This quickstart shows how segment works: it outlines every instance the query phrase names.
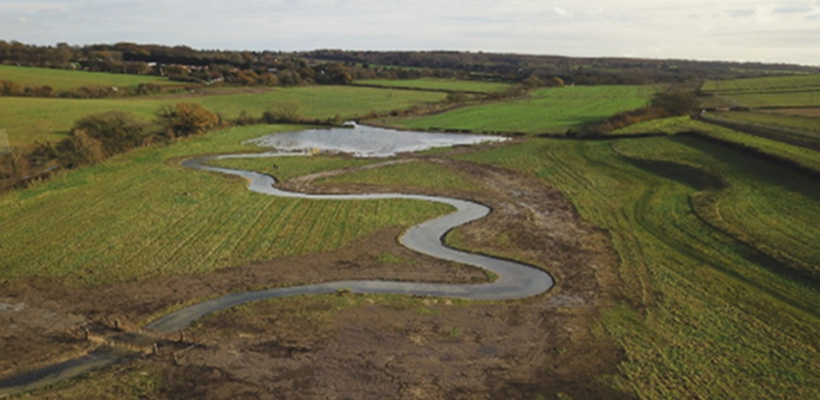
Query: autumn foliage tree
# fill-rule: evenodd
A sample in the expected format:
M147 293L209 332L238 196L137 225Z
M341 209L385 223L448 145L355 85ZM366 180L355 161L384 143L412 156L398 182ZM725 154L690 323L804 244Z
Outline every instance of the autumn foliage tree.
M158 119L164 130L167 135L172 138L177 137L184 137L205 132L214 128L219 125L220 119L217 115L198 104L194 103L179 103L174 106L169 106L164 108L159 112Z

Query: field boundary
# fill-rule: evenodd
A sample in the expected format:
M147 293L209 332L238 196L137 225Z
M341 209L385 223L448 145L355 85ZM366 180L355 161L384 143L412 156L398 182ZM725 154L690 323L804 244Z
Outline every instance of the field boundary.
M737 121L731 121L726 119L706 115L706 113L702 112L692 117L695 119L704 122L743 132L752 135L784 143L806 148L820 152L820 142L811 139L812 135L808 132L780 127Z
M715 137L703 132L693 130L676 133L674 136L693 137L734 149L744 153L773 163L778 166L794 170L799 173L801 173L812 179L820 180L820 171L811 168L803 165L791 159L780 157L740 143Z
M398 86L380 85L361 83L355 83L355 82L348 85L349 86L356 86L361 87L382 89L399 90L419 91L424 92L454 93L462 93L476 95L483 95L487 93L485 92L458 90L443 89L425 88L410 87Z

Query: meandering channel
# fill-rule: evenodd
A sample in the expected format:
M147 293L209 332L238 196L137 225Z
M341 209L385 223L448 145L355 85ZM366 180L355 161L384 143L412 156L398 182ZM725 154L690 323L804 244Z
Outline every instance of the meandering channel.
M277 188L275 179L270 176L250 171L231 169L207 165L208 161L225 158L259 157L258 153L201 157L184 160L181 165L197 170L216 172L243 177L249 181L248 190L274 196L315 200L334 200L363 201L377 199L399 199L429 201L446 204L454 207L456 211L412 227L399 238L400 243L409 249L440 259L457 262L481 268L492 272L499 277L495 281L483 284L442 284L369 280L353 280L235 293L189 306L161 317L145 325L144 329L160 333L170 333L181 330L206 315L253 301L297 295L331 293L342 289L357 293L381 293L449 297L480 300L497 300L518 299L539 295L549 290L554 284L552 277L544 271L532 266L508 260L456 250L443 245L442 238L451 229L485 217L491 210L487 206L469 201L444 197L395 193L327 195L290 192ZM99 350L91 354L24 374L0 382L0 397L34 389L75 377L87 372L121 361L124 356L116 356ZM282 155L271 153L270 157Z

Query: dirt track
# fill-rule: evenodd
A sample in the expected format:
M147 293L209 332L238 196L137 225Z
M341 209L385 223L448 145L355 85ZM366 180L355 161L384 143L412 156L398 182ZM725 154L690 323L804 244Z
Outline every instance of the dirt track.
M529 398L536 394L564 392L575 398L626 397L596 382L592 377L612 373L623 355L616 346L596 339L589 329L598 309L617 296L616 258L606 234L582 223L568 202L560 194L531 179L506 171L468 163L439 160L443 165L479 179L487 187L480 200L496 210L490 217L460 230L466 246L498 254L514 253L551 271L559 283L549 295L519 302L463 306L429 303L430 314L373 304L350 308L323 319L299 318L311 304L263 303L254 306L264 318L243 318L237 313L222 314L204 321L204 327L188 335L207 345L174 355L175 348L161 349L160 354L122 368L142 368L171 377L160 393L167 398ZM87 321L117 320L122 326L133 325L159 310L187 300L263 286L344 279L382 279L439 282L476 282L486 279L481 271L440 262L408 251L396 243L397 229L381 232L339 251L242 266L204 275L172 277L162 281L130 282L92 290L63 288L59 282L41 279L2 284L0 303L13 304L18 308L0 308L0 332L0 347L9 350L0 362L2 375L77 352L89 345L65 331ZM378 261L385 252L407 261L393 264ZM444 190L434 193L470 198L477 195ZM351 187L320 187L323 192L351 191ZM494 237L505 233L510 241L500 245ZM293 183L310 190L309 179ZM373 187L354 187L358 191L374 192Z

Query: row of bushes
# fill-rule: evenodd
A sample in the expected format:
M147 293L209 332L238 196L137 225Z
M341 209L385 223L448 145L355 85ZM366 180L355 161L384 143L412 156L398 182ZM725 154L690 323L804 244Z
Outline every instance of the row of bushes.
M114 111L90 115L77 120L71 130L69 137L55 144L48 142L38 142L28 151L14 151L8 154L0 155L0 187L8 187L23 186L34 180L46 179L57 167L72 168L96 163L114 155L125 152L134 148L160 142L168 142L180 138L200 134L216 128L224 127L229 124L219 116L197 104L180 103L173 106L166 107L158 112L156 120L151 123L142 122L128 112Z

